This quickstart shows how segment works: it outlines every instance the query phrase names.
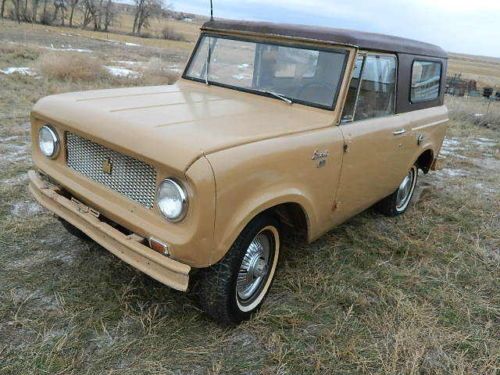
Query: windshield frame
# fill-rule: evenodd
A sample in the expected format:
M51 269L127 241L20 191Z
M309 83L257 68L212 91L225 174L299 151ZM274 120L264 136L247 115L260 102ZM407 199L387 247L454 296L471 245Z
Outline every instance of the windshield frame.
M188 75L188 72L196 56L198 49L202 42L204 37L222 38L237 41L266 44L268 45L288 47L308 50L339 53L344 55L344 60L340 75L336 91L332 97L333 101L331 105L326 105L292 98L288 98L293 100L293 104L298 104L333 111L335 110L338 103L339 96L345 80L345 75L350 53L349 49L338 46L327 47L304 43L304 42L290 40L276 41L270 41L263 38L255 37L243 37L213 32L202 32L199 37L183 72L182 77L184 79L215 86L258 95L278 100L274 95L255 89L251 89L194 77Z

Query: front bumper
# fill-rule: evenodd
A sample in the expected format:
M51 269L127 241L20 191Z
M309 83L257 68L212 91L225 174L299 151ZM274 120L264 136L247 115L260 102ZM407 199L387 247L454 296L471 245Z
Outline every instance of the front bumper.
M158 253L141 243L142 238L135 235L128 236L98 218L92 210L84 210L76 203L60 194L57 187L46 183L37 172L32 170L28 172L30 182L29 189L40 204L79 229L102 246L122 260L160 282L177 290L186 291L188 287L191 267L166 257Z

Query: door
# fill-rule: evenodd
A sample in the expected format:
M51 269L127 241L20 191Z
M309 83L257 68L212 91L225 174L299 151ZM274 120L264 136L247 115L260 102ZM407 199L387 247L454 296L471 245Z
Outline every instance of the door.
M397 74L397 59L395 55L360 53L357 59L346 102L340 128L343 134L345 142L343 162L340 182L337 194L337 209L335 222L339 223L369 207L395 190L407 172L407 158L404 151L411 145L409 134L411 129L404 116L395 115L396 80Z

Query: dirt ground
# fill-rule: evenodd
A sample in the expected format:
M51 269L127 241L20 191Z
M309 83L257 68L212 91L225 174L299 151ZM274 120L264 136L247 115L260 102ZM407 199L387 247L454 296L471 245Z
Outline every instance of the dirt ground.
M95 34L77 35L68 29L36 27L0 22L0 72L0 97L0 374L145 374L464 374L497 374L500 368L500 216L500 102L488 103L481 98L467 99L447 98L451 120L442 155L446 157L444 170L420 176L418 196L409 212L401 218L387 218L368 210L309 245L288 237L277 277L265 306L252 320L233 329L221 328L201 314L192 295L172 291L118 260L100 246L71 237L54 217L35 203L27 191L27 172L31 167L28 113L34 102L47 94L84 89L149 84L179 70L186 61L192 42L178 42L161 47L148 45L137 39L98 40ZM110 73L90 81L51 78L41 73L45 54L63 57L69 53L99 59ZM28 68L14 74L10 68ZM167 66L168 73L157 66Z

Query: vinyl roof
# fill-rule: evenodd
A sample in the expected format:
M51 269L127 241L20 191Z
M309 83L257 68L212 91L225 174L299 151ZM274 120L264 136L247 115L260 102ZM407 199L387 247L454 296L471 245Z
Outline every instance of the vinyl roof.
M361 49L411 54L441 58L447 58L447 53L441 48L432 44L394 36L343 29L298 25L261 22L238 21L228 20L214 20L205 23L202 27L202 30L209 31L217 31L241 33L264 34L282 37L305 39L335 44L339 44L355 46Z

